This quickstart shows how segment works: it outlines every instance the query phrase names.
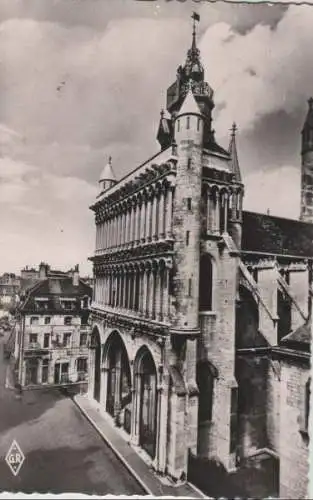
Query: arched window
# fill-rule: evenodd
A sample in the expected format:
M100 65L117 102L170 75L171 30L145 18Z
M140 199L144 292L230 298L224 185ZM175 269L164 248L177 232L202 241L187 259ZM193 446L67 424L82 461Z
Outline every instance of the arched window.
M201 257L200 262L200 269L199 292L199 305L200 311L212 311L212 290L213 272L212 261L209 255L206 254Z

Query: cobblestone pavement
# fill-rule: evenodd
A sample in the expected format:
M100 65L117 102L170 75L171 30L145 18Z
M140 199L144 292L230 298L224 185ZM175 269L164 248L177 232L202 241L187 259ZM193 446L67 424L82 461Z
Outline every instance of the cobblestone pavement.
M28 493L33 492L48 493L77 492L102 495L108 494L143 495L143 490L116 457L70 399L53 389L41 389L24 392L21 399L17 399L15 391L5 388L5 382L8 362L4 359L3 352L4 338L0 338L0 491L21 492ZM5 456L14 438L18 443L26 458L17 477L13 475L5 461Z

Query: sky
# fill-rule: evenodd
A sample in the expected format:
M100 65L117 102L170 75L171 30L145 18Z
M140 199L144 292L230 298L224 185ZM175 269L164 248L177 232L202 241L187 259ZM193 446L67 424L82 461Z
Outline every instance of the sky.
M116 176L121 177L157 152L159 148L156 137L160 111L164 105L167 87L175 80L177 67L184 62L191 41L192 21L190 17L194 9L201 16L197 36L206 79L215 92L214 126L218 143L227 148L232 121L238 125L237 146L245 188L244 209L298 219L300 208L300 134L307 110L307 100L313 93L312 37L313 5L252 5L221 2L104 0L1 0L0 6L0 272L19 272L25 265L37 266L41 260L55 268L68 269L79 263L82 274L90 274L92 269L88 257L94 253L95 239L94 214L89 208L97 195L99 176L110 154Z

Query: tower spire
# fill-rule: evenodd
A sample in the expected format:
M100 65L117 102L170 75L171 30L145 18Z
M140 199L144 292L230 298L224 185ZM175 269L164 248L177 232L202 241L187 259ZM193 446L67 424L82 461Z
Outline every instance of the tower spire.
M193 20L193 24L192 41L192 51L195 51L196 49L196 22L200 22L200 16L195 12L193 12L192 16L191 16Z
M234 175L237 182L241 183L242 181L239 163L237 151L236 138L237 126L235 122L234 122L230 130L231 130L231 135L229 149L229 153L231 157L231 169Z

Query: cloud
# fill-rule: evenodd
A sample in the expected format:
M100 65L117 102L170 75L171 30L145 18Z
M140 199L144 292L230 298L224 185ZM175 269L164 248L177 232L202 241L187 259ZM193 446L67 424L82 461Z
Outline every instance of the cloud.
M262 171L252 172L244 178L245 185L244 208L246 210L264 213L269 210L270 214L293 219L298 219L300 214L300 170L292 166L285 166L275 170L269 169Z
M313 71L311 49L313 14L313 8L290 6L274 30L270 26L258 25L246 34L235 33L231 26L225 23L218 23L208 29L201 40L201 50L208 80L215 90L215 101L220 110L217 114L216 127L219 134L224 135L230 124L235 119L242 131L253 128L263 116L282 110L289 114L295 112L301 100L310 96L312 92Z
M177 66L184 61L191 37L190 5L179 2L161 3L157 13L141 5L149 2L124 2L116 0L111 4L84 0L76 11L65 1L49 3L49 8L40 1L3 0L5 7L0 30L0 62L2 73L0 84L0 141L2 158L0 162L0 192L1 214L2 252L5 256L1 263L2 270L17 269L26 264L36 265L45 259L55 266L72 266L75 261L86 264L86 257L93 253L95 233L93 215L88 208L96 195L99 175L109 154L113 156L113 166L117 176L122 176L159 150L156 137L160 109L165 105L167 88L175 79ZM254 209L287 212L291 206L284 198L275 197L269 186L278 184L278 171L283 172L282 180L298 197L300 182L292 168L298 161L298 149L290 159L281 154L291 142L304 111L305 100L312 92L311 37L312 7L250 6L217 3L199 6L201 17L199 42L208 82L214 87L216 104L214 124L219 139L227 145L229 128L235 118L241 131L238 139L240 160L246 181L246 204ZM261 182L265 183L263 201L256 196ZM274 115L278 117L268 130L265 125ZM269 150L274 153L271 159L264 153ZM287 173L294 182L286 181Z

